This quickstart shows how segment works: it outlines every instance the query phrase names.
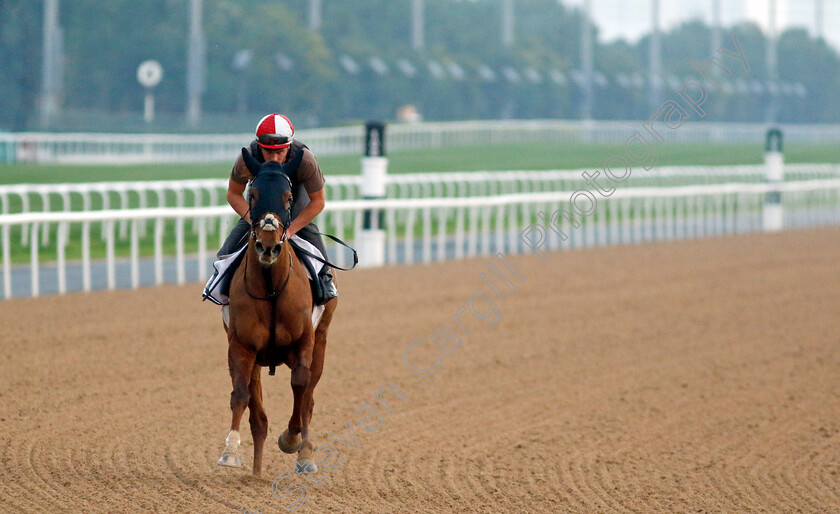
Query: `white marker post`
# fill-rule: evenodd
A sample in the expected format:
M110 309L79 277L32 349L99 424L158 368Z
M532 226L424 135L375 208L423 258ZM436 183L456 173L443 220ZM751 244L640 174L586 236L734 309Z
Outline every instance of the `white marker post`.
M161 82L163 75L163 69L160 63L154 60L148 60L143 62L138 66L137 73L137 79L140 84L145 87L144 108L144 122L151 123L154 119L155 102L152 90Z
M782 149L782 132L777 128L767 130L765 156L766 176L765 183L770 184L780 184L784 178L784 165ZM765 232L780 231L783 227L783 211L781 203L781 193L778 189L766 192L763 213L763 226Z
M365 125L366 132L365 155L362 159L362 180L361 192L363 199L380 199L386 197L386 184L388 160L385 156L385 123L370 121ZM363 228L359 237L359 267L376 267L385 265L385 247L386 233L383 227L384 213L377 209L366 209L364 213Z

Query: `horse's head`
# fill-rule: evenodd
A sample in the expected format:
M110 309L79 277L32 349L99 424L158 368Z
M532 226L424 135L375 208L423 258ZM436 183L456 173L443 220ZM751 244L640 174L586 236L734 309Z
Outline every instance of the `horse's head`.
M244 147L241 154L248 169L254 178L251 183L249 193L249 203L253 243L261 264L267 266L274 264L281 252L282 246L286 239L286 232L291 222L291 205L292 201L291 182L286 171L286 165L271 161L260 164Z

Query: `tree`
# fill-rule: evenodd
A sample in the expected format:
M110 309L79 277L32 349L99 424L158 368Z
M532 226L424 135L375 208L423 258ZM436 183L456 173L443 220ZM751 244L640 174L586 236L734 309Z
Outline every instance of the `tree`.
M551 0L517 0L514 44L505 47L501 40L501 0L425 0L425 48L416 52L411 45L411 0L348 0L344 2L324 2L321 29L315 34L307 28L309 0L204 0L203 30L207 44L207 76L202 129L227 132L251 129L255 115L276 111L288 113L299 126L338 124L370 118L392 118L400 105L416 104L426 119L578 117L583 91L573 78L580 68L581 12ZM65 30L64 130L134 131L146 129L141 117L143 92L135 77L138 64L145 59L158 59L165 69L163 82L155 89L158 118L152 130L185 130L188 17L187 0L108 0L61 1L61 24ZM778 112L780 121L812 122L840 122L840 58L836 50L799 29L786 31L778 38ZM0 2L0 129L24 130L37 127L41 73L42 1L4 0ZM635 43L620 41L594 44L593 55L597 77L593 116L602 119L646 119L651 115L646 88L637 84L648 76L648 36ZM765 61L766 38L756 24L742 24L722 30L724 48L732 49L731 34L735 31L750 63L749 73L739 69L708 97L705 120L762 121L771 95ZM679 84L698 75L689 62L709 59L711 31L702 21L692 20L662 34L663 96L674 98ZM246 49L252 57L245 67L233 67L234 56ZM396 63L404 58L416 71L408 77ZM351 73L340 62L347 55L359 68ZM438 74L429 69L431 61L442 67ZM505 76L512 70L519 78L513 81ZM379 58L388 69L377 69Z
M840 57L822 40L811 39L805 29L794 29L783 32L778 41L779 79L783 82L803 84L805 88L805 98L789 94L782 97L780 117L786 121L805 122L826 122L838 120L837 98L840 94Z

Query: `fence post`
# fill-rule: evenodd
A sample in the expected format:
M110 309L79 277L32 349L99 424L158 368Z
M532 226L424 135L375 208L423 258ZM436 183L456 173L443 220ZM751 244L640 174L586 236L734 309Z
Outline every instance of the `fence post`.
M2 230L2 248L3 270L4 296L6 299L11 298L12 294L11 281L11 248L10 250L11 239L10 235L11 229L10 225L3 225Z
M778 184L782 182L784 177L784 165L782 149L782 131L776 127L768 130L766 134L765 163L765 183L770 184ZM763 210L763 227L765 232L780 231L783 227L783 212L781 202L781 192L776 189L766 192Z
M386 184L388 160L385 156L385 124L381 122L369 121L365 127L366 134L365 141L365 155L362 159L362 180L361 190L362 198L370 200L384 198L386 194ZM363 226L361 232L358 236L359 256L359 267L377 267L385 264L385 245L386 233L383 227L383 211L376 209L365 209L363 215Z

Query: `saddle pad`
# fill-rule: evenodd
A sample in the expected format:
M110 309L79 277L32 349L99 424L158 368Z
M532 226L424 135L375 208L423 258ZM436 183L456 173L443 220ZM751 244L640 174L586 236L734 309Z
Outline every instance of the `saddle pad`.
M318 248L302 238L296 235L295 235L290 238L297 246L302 248L310 253L315 255L323 259L324 258ZM325 264L310 256L296 252L296 255L301 259L305 259L311 265L307 266L303 266L307 269L307 275L312 281L313 277L309 271L310 268L316 270L320 273L320 272Z
M229 302L228 294L230 289L230 282L239 262L244 254L247 245L244 245L242 248L231 254L222 257L213 263L214 272L205 286L202 296L203 300L209 300L218 305L227 305Z
M202 297L207 300L224 307L222 313L225 326L230 324L226 307L229 303L228 295L230 282L247 246L243 247L231 254L222 257L213 263L214 273L210 278L205 286ZM325 265L309 255L297 254L299 258L308 260L309 265L304 267L310 280L314 280L309 269L321 270ZM318 248L296 235L291 238L298 245L313 254L323 258ZM323 305L313 307L312 316L313 327L317 328L325 308Z

